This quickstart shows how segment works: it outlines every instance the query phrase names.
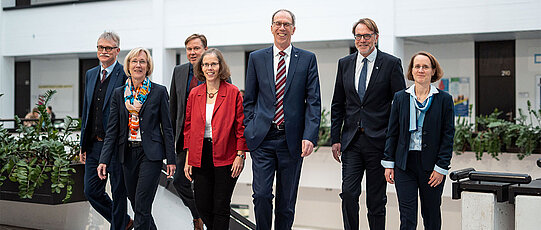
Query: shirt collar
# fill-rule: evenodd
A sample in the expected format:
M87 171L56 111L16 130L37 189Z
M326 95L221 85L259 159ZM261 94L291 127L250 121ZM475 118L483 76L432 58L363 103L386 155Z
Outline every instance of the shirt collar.
M285 50L283 50L286 54L285 56L290 56L292 48L292 47L291 43ZM274 56L279 56L279 52L282 51L280 50L275 46L277 45L273 45L273 52Z
M115 61L113 64L106 68L105 69L109 75L112 72L116 65L118 61ZM102 64L100 62L100 72L103 72L104 69Z
M415 98L416 100L417 98L415 94L415 84L414 84L405 90L405 92L409 94ZM427 98L431 97L433 95L439 93L439 92L435 86L431 85L430 86L430 90L427 96Z
M377 56L377 49L374 49L373 52L366 57L370 63L374 62ZM357 60L361 61L362 63L362 61L364 57L364 56L361 55L360 52L356 52L358 53Z

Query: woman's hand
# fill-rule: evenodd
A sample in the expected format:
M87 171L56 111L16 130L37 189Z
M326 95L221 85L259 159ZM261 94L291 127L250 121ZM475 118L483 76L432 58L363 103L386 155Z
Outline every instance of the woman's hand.
M186 177L189 181L192 181L191 174L192 176L192 166L191 166L186 163L184 168L184 172Z
M240 154L245 156L245 153L244 151L239 151L238 150L237 155L232 165L231 171L232 171L231 177L234 178L238 177L242 171L244 166L244 161L245 157L244 158L238 155Z
M444 179L444 175L441 174L435 171L433 171L430 176L428 184L432 187L435 187L442 183L443 179Z
M106 179L107 177L106 166L107 168L106 164L101 163L97 168L98 177L102 180Z
M167 167L167 172L166 172L168 176L167 177L167 178L171 178L175 173L176 169L176 165L174 164L168 164Z
M394 184L394 169L392 168L385 168L385 173L384 173L386 181L391 184Z

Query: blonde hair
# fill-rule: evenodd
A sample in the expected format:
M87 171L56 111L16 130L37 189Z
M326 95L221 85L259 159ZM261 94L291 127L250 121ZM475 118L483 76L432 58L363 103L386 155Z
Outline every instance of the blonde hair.
M141 47L137 47L137 48L132 49L127 55L124 60L124 71L127 76L131 76L131 75L129 71L130 63L131 59L139 55L140 52L143 52L145 54L147 61L147 70L146 77L150 76L153 72L153 61L149 50L145 48Z

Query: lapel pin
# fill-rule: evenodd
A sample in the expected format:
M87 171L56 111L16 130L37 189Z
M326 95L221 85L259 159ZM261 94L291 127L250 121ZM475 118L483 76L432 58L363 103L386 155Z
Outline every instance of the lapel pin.
M297 53L296 55L295 53L295 57L298 57Z
M378 65L377 67L376 65L376 69L379 69Z

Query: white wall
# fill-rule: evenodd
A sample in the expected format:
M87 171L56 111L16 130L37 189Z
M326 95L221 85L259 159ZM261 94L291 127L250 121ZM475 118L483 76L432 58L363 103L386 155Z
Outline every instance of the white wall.
M488 33L515 31L526 31L541 30L541 1L537 0L479 0L475 1L465 0L443 1L421 0L401 0L395 2L395 35L400 37L405 36L420 36L431 35Z
M534 54L541 54L541 39L530 39L526 40L516 40L516 101L517 115L519 108L522 108L523 112L527 113L527 102L529 99L534 109L536 104L541 104L536 98L536 86L535 77L541 74L541 63L534 63Z
M78 117L79 99L79 88L78 59L74 58L66 58L62 59L58 58L53 58L49 59L31 59L31 103L32 107L36 104L39 95L44 94L47 90L52 89L57 90L50 103L57 117L62 118L68 115L74 117Z

